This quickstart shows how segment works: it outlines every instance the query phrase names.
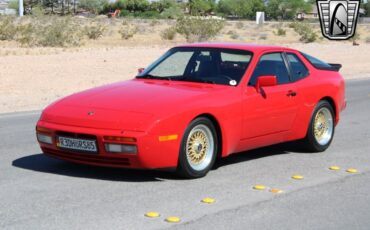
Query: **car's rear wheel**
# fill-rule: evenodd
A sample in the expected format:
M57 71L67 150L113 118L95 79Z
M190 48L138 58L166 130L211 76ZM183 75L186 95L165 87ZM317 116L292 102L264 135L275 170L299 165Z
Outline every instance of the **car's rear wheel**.
M332 107L330 103L326 101L320 101L317 105L312 116L310 123L305 139L304 138L303 143L306 149L311 152L321 152L327 149L330 145L333 138L335 129L334 118L334 112Z
M179 157L178 169L178 173L182 176L188 178L197 178L205 176L213 166L215 161L218 148L218 141L215 128L212 122L208 119L204 117L199 117L192 121L185 131L184 135L182 139Z

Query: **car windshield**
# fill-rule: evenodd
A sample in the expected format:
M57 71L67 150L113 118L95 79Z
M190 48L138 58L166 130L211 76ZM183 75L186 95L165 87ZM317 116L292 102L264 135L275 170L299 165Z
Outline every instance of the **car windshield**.
M230 49L187 47L182 47L178 48L174 48L170 50L150 66L137 76L137 78L142 78L166 80L172 80L196 82L215 84L221 84L234 86L238 85L248 66L252 57L252 53L248 51Z

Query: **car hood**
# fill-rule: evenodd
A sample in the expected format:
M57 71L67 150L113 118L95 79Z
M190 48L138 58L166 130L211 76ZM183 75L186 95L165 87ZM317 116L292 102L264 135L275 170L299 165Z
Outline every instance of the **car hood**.
M117 83L88 90L69 96L60 100L46 108L41 116L41 120L60 124L84 127L111 129L119 129L137 131L145 131L145 128L157 121L172 109L182 105L196 101L198 97L211 96L206 94L228 88L228 86L171 81L157 80L143 80L135 79L129 81Z

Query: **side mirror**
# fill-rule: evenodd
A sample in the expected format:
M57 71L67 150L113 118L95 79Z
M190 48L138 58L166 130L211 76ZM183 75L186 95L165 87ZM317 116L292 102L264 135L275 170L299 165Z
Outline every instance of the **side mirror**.
M140 74L146 69L144 68L139 68L138 71L139 75Z
M258 93L262 87L266 87L273 86L277 85L277 80L276 76L272 75L267 75L265 76L259 76L257 79L256 85L255 86L257 90Z

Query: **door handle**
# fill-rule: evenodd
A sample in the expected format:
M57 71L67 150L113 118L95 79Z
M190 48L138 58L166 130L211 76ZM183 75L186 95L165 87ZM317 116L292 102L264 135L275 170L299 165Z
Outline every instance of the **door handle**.
M286 95L287 96L289 96L293 97L297 95L297 93L295 91L289 90Z

